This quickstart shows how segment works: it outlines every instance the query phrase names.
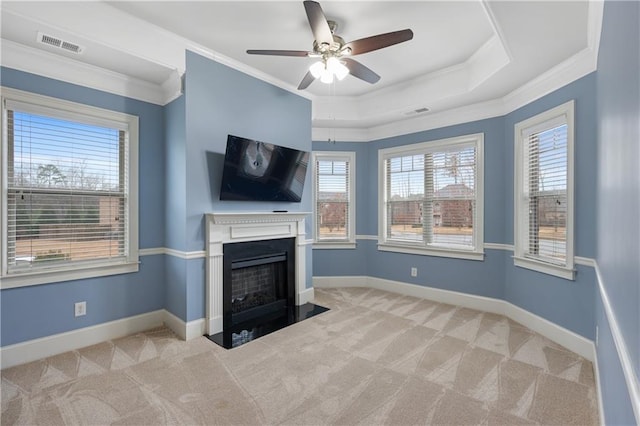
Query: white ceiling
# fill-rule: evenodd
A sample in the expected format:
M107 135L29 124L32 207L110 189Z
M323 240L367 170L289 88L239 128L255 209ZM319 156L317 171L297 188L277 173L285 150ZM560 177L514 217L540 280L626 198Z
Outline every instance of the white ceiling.
M2 65L90 86L161 104L175 97L185 65L184 50L189 49L313 100L314 138L327 137L354 140L364 140L506 113L595 69L602 9L601 2L575 1L332 1L320 2L326 17L338 23L337 34L349 41L377 34L409 28L413 30L414 40L354 57L382 76L374 86L351 76L330 86L315 81L304 92L295 89L313 61L309 58L248 55L246 49L312 50L313 38L301 0L291 1L206 1L24 2L1 1ZM75 54L36 42L38 31L83 46L83 54ZM414 110L427 107L430 111L418 114Z

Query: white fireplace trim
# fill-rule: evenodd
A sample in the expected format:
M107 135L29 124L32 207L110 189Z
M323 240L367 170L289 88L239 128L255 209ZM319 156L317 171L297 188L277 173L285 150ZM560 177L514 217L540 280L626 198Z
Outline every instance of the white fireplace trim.
M284 238L295 238L295 302L297 306L303 304L308 300L306 285L306 250L307 242L305 232L305 219L311 212L222 212L205 214L206 227L206 331L209 336L223 331L223 245L229 243L266 240Z

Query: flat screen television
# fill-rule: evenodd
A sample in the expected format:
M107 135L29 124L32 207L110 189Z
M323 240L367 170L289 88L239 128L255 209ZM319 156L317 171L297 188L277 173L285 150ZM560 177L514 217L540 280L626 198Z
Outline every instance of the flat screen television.
M298 150L236 136L228 134L222 177L220 195L220 200L263 201L299 202L302 196L309 158L308 152Z

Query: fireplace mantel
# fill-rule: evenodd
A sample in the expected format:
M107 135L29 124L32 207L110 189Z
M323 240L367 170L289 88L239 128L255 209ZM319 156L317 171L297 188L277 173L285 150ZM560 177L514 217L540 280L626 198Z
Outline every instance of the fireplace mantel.
M217 213L210 213L206 215L214 224L221 225L246 224L251 223L289 222L290 221L294 221L298 222L303 220L312 213L308 212L219 212Z
M302 304L301 295L306 289L306 250L305 219L312 213L306 212L220 212L205 214L206 228L206 322L207 334L212 335L223 331L223 245L229 243L264 240L282 238L295 238L295 260L296 264L295 285L296 305Z

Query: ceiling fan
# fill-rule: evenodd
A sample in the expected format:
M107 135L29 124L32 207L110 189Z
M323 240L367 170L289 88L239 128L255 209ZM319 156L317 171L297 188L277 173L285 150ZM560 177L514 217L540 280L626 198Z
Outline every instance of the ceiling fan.
M413 39L413 32L409 29L380 34L348 42L334 33L337 25L334 21L327 20L319 3L308 0L303 2L312 33L315 38L312 51L282 50L247 50L247 54L286 56L319 58L319 61L313 64L298 86L299 91L305 89L318 78L325 83L332 83L335 77L341 80L349 74L374 85L381 77L366 66L350 57L369 52L407 41Z

